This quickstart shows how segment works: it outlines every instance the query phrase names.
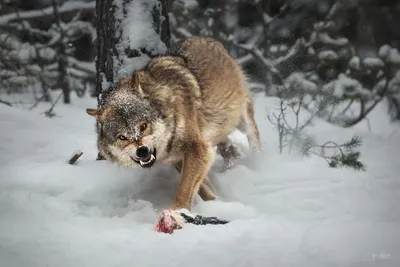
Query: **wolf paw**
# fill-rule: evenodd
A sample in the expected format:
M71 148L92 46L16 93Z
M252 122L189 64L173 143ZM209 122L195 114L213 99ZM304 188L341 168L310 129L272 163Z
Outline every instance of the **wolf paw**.
M185 220L178 211L167 210L163 210L165 211L162 211L161 216L157 223L155 227L155 232L160 232L172 234L174 230L178 229L182 229L185 222Z

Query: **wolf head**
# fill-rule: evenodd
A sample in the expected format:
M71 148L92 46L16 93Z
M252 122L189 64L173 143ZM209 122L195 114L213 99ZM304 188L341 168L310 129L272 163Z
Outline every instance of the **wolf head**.
M131 77L122 79L116 87L106 94L103 98L103 104L101 108L97 109L87 109L86 112L90 115L96 118L97 145L100 153L108 160L123 166L133 166L150 167L157 161L157 147L164 141L165 124L162 119L162 115L156 105L149 100L143 92L139 79L139 75L136 74Z

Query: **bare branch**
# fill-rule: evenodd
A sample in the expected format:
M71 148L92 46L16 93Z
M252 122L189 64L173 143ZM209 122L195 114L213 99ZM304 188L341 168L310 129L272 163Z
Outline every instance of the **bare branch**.
M367 116L376 106L378 104L384 99L389 88L389 80L388 70L386 70L385 73L386 78L385 79L385 84L383 90L379 94L379 98L374 101L368 108L365 108L365 102L363 98L359 97L361 107L360 109L360 113L358 117L358 118L351 120L347 120L345 123L344 127L348 128L353 126L360 122L367 117Z
M39 10L19 12L19 15L15 14L8 14L0 16L0 26L5 26L11 22L19 20L28 20L32 19L41 18L45 16L53 16L54 12L54 6ZM91 2L71 1L67 1L59 7L58 11L61 15L61 13L72 12L76 12L84 10L94 10L95 6L95 1Z
M72 165L82 156L83 152L78 150L79 151L75 151L69 160L68 163Z
M0 99L0 103L3 104L7 105L8 106L12 107L12 104L10 102L2 100L3 99Z

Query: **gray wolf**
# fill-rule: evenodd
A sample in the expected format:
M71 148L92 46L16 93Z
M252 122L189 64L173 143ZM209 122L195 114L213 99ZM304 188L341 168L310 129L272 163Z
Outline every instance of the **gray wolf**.
M215 158L214 148L217 147L217 152L228 162L240 155L228 136L236 129L245 134L253 151L257 152L261 150L259 131L254 117L253 104L246 83L246 77L241 68L218 41L205 37L191 37L174 45L167 54L152 59L147 66L137 71L131 76L120 79L113 88L104 93L102 106L97 109L86 109L87 113L96 118L97 143L100 154L109 161L124 166L140 166L144 168L152 167L155 162L170 163L180 174L180 181L171 208L173 210L185 209L190 211L193 197L198 193L205 202L216 198L208 179L208 172Z

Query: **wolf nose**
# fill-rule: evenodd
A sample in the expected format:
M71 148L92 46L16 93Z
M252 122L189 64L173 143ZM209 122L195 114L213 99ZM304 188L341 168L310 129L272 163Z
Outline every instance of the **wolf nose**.
M142 146L138 148L136 152L136 156L139 158L147 158L149 156L150 152L149 148L146 146Z

